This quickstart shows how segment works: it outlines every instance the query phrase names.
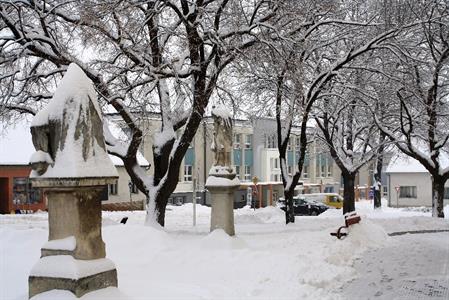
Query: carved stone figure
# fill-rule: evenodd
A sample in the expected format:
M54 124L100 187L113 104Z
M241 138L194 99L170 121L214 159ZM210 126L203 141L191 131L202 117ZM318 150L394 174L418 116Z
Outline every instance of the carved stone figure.
M214 139L213 143L212 148L215 154L214 161L214 166L232 167L231 166L232 140L233 137L232 132L232 120L230 116L224 108L214 106L212 111L212 115L214 120Z
M214 164L210 170L206 183L206 187L210 193L212 198L211 209L211 223L210 230L222 229L231 236L235 235L233 208L234 198L234 192L239 188L240 183L231 166L232 140L233 136L232 127L232 120L230 115L226 108L213 106L212 115L214 119L214 138L212 148L215 154Z

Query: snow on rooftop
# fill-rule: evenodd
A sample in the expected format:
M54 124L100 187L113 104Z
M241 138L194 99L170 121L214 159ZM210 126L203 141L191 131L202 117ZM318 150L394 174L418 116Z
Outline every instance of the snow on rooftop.
M403 154L399 154L392 158L389 163L386 169L386 173L424 173L428 172L420 162L413 158L407 156Z
M386 169L385 173L428 173L427 169L417 160L402 153L398 153L392 157ZM443 168L449 167L449 156L445 153L440 153L439 158L440 156L440 163Z

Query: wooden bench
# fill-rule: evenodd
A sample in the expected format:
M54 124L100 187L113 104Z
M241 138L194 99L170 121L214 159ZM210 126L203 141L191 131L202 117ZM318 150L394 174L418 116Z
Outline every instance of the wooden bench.
M345 218L345 226L341 226L336 232L329 233L332 235L330 236L335 236L339 239L348 235L348 232L345 232L341 230L349 228L350 225L356 224L360 222L361 218L356 212L351 212L344 216Z

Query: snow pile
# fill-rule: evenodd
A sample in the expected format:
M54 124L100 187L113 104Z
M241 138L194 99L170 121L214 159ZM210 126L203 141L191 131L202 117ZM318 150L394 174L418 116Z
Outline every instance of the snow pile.
M228 166L212 166L209 172L210 177L211 176L222 175L228 175L233 172L232 168L231 168Z
M38 112L30 125L38 130L40 126L55 124L61 127L54 129L61 134L55 137L62 139L57 144L53 158L54 163L49 165L45 173L40 176L33 170L30 177L60 178L77 177L118 177L118 173L105 150L106 146L103 139L97 139L94 132L102 128L95 128L95 121L88 114L93 108L102 122L102 113L97 101L96 93L92 82L77 65L72 63L68 67L67 71L46 108ZM44 154L32 154L32 160L40 159L48 160ZM83 123L87 131L78 132Z
M227 234L224 230L220 229L216 229L208 235L202 239L201 244L201 249L216 250L226 250L239 249L243 249L247 247L246 243L243 240L236 236L232 237Z
M278 223L282 224L285 220L285 212L277 207L270 206L263 208L254 210L249 207L250 206L246 206L242 208L235 211L234 218L236 224L267 224Z
M347 264L348 261L352 261L354 257L358 257L362 253L369 249L376 248L385 247L391 242L391 238L387 234L381 226L374 224L368 220L363 219L357 224L352 225L345 231L348 232L348 236L340 240L336 239L331 256L326 257L328 262L338 265Z
M92 99L97 99L95 90L91 80L86 75L76 64L71 63L56 90L52 98L45 109L38 112L33 119L31 127L47 125L49 120L60 120L64 113L76 112L74 109L86 105L86 95ZM102 116L101 109L96 101L91 101L100 116ZM72 105L73 111L66 111L68 99L74 104Z
M40 150L33 153L29 161L31 164L41 162L45 162L52 165L53 161L49 154L46 152Z
M238 178L236 177L232 178L234 179L229 179L224 177L208 176L207 180L206 181L206 187L217 186L224 186L222 187L229 186L229 187L236 186L240 186L240 182Z
M213 107L211 113L216 116L221 117L221 118L226 120L231 118L231 113L225 106L221 105L216 105L214 106Z
M48 277L78 279L90 276L99 273L115 269L114 263L110 260L105 258L92 260L78 260L69 255L56 255L43 257L31 268L30 276L37 276Z
M112 287L107 288L103 289L97 291L91 292L80 298L86 300L131 300L128 296L122 293L119 289ZM31 300L76 300L80 299L75 296L75 295L68 291L62 290L52 290L37 295L31 298Z
M71 251L75 250L76 246L76 240L74 236L70 236L63 239L53 240L49 241L41 247L44 249L57 250L64 250Z

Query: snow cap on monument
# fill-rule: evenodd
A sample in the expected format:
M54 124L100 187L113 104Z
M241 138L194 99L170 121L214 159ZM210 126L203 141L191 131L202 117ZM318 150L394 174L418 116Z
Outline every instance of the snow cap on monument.
M33 170L30 177L58 178L87 177L117 177L118 173L107 153L103 133L103 121L95 90L92 82L78 65L71 63L48 105L37 114L32 121L31 128L33 143L37 152L31 156L30 162Z

